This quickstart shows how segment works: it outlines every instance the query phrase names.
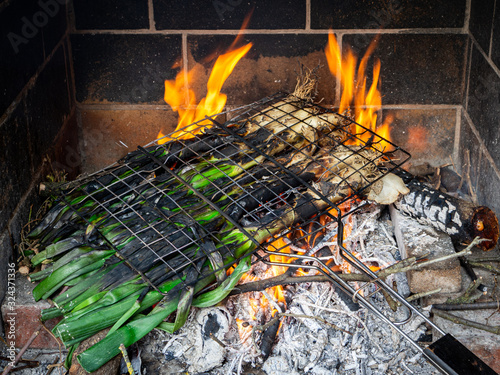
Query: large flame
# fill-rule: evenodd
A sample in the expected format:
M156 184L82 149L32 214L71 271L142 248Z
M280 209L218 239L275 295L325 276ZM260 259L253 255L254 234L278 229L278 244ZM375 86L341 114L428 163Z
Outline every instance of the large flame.
M241 35L240 33L227 52L218 57L213 67L207 83L207 95L197 104L196 96L190 85L194 78L194 70L179 72L174 80L166 80L164 99L179 116L178 124L171 138L182 139L190 138L202 129L212 124L210 120L202 121L207 117L213 116L221 112L226 104L227 96L221 92L222 86L237 64L252 47L252 42L236 49L235 45ZM339 109L340 113L352 108L355 121L374 132L384 139L389 139L392 117L387 117L381 126L377 126L377 116L382 104L382 98L379 90L380 60L375 60L371 86L367 87L366 69L368 61L376 46L376 39L371 43L358 65L358 59L349 47L343 55L333 33L330 32L325 52L330 71L339 80L342 90ZM371 139L372 134L357 126L353 130L362 142L372 141L378 149L389 150L392 146L379 138ZM259 299L250 298L249 317L254 320L259 309L270 308L270 301L262 294ZM269 296L276 302L286 305L282 286L266 289ZM269 250L291 253L283 238L279 237L268 244ZM284 273L288 267L273 266L259 278L269 278ZM240 335L248 337L252 328L242 320L237 319ZM293 257L285 254L281 256L270 255L270 262L285 263L293 261ZM348 262L343 261L340 265L328 265L334 271L350 272L351 268ZM314 244L319 237L319 233L309 232L308 243ZM348 223L344 226L344 238L348 238L353 226ZM245 273L240 282L251 282L257 279L253 276ZM163 135L160 130L158 143L162 144L172 139ZM377 271L380 267L370 266L373 271ZM321 217L321 224L325 225L325 217ZM355 252L352 256L359 257Z
M188 72L180 71L174 80L166 80L164 99L166 103L170 105L173 111L178 112L179 116L178 124L171 138L182 139L191 138L203 128L212 124L210 120L202 121L201 120L219 113L223 110L227 100L227 95L221 93L222 86L240 60L252 47L252 42L235 49L235 45L239 38L238 36L226 53L218 57L213 67L207 83L207 95L197 104L196 96L193 90L188 87L193 80L194 68ZM170 138L164 136L160 130L157 138L162 138L157 141L160 144L166 143Z
M354 118L357 123L374 132L382 138L388 140L390 139L390 126L392 122L392 116L386 117L382 125L377 126L377 112L381 109L382 99L379 88L380 84L379 78L381 65L380 60L376 59L373 68L373 78L372 83L367 90L367 82L366 69L368 61L376 46L378 39L376 38L371 42L358 67L358 60L353 51L349 47L343 54L333 32L330 32L325 53L330 71L340 82L342 93L339 108L340 114L351 108L354 112ZM372 134L357 126L351 130L359 137L358 143L369 141ZM377 137L372 141L381 149L385 150L393 148L390 144Z

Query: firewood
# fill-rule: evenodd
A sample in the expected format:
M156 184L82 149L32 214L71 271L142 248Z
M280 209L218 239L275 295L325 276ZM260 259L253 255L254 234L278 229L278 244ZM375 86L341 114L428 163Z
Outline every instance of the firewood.
M474 310L491 309L498 310L500 307L500 303L497 301L492 301L488 302L476 302L472 303L454 304L433 304L432 309L435 310L435 309L448 311L453 310Z
M470 243L476 236L489 241L480 242L477 246L486 251L493 249L496 245L499 237L499 226L497 217L491 209L485 206L478 206L463 199L452 196L429 187L406 172L400 172L400 175L404 180L410 192L402 197L395 205L400 211L414 217L420 222L433 227L450 235L455 244Z
M431 311L431 313L444 319L449 320L456 324L460 324L465 326L470 327L500 335L500 326L492 326L480 323L473 321L451 314L444 311L433 308Z

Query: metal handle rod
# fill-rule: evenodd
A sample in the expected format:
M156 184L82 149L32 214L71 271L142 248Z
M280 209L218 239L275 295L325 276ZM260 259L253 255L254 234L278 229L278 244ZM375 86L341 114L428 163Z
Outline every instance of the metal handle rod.
M393 321L392 323L395 325L404 325L408 323L413 317L413 311L410 309L408 309L408 316L404 319L400 321ZM375 282L373 281L363 284L362 286L355 290L355 292L353 296L353 300L355 301L357 300L360 293L363 289L373 283ZM370 297L380 291L380 289L376 290L368 295L368 297Z
M378 285L403 305L426 321L429 325L444 336L446 333L429 319L418 309L411 304L402 296L388 285L386 282L379 278L377 274L350 253L343 245L343 223L339 214L338 221L338 238L337 236L339 251L341 257L360 271L370 277L374 283Z
M419 352L426 357L426 358L433 366L444 374L452 375L456 375L455 371L449 372L447 366L442 366L437 360L421 347L398 326L393 323L377 306L367 300L363 297L359 295L356 299L361 305L369 310L377 317L388 324L400 334L404 338ZM321 261L314 257L295 254L292 257L314 261L320 264L323 268L313 265L306 265L286 263L270 261L263 259L263 262L270 265L274 265L286 267L303 268L313 269L321 273L327 277L334 283L338 285L345 292L352 295L357 291L346 282L328 268L328 266ZM263 250L270 255L274 255L283 256L285 253ZM424 316L425 321L429 320ZM417 310L412 306L413 309Z
M339 285L344 292L353 296L356 295L356 290L345 281L333 272L330 271L329 267L315 257L300 255L292 255L297 258L312 261L319 263L321 267L314 265L293 264L262 260L267 264L288 267L313 269L321 273L330 279L334 283ZM423 353L423 349L416 343L403 331L388 318L384 314L381 310L358 293L355 300L374 313L380 318L389 324L402 335L409 340L414 347ZM283 256L283 253L270 251L266 250L265 252L270 255L276 255Z

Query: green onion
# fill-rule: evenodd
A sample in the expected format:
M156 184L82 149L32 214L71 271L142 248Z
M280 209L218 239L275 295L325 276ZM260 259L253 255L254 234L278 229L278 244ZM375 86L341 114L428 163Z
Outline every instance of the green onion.
M33 291L33 295L36 301L40 300L42 298L47 298L63 285L66 281L98 268L102 267L106 258L108 258L114 254L114 251L110 250L105 250L101 251L95 251L86 255L86 256L72 261L64 266L52 272L52 274L37 285Z
M129 322L126 326L122 327L79 355L77 359L84 369L89 372L95 371L112 358L119 353L119 347L122 343L127 347L138 341L158 325L166 318L177 309L178 304L184 302L179 300L179 295L175 295L156 307L148 316ZM250 269L248 259L240 262L231 275L227 278L225 282L213 290L204 294L193 301L198 301L200 306L210 306L216 304L226 297L244 273ZM193 288L193 294L202 285L198 285ZM179 327L174 323L174 330Z

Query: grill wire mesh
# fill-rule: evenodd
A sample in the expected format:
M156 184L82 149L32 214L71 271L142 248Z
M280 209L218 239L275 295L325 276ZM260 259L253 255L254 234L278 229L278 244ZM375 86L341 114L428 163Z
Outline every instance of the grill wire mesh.
M131 274L138 274L154 289L169 279L180 278L187 287L206 275L216 273L218 282L223 279L223 273L239 259L253 253L255 261L262 260L262 251L272 242L271 250L278 251L290 243L306 248L311 246L311 238L324 235L326 226L340 218L338 206L358 197L376 181L408 160L410 155L400 148L351 120L322 107L297 100L294 104L303 110L291 114L283 103L284 94L277 94L249 105L205 119L167 137L139 148L118 162L90 176L71 183L60 197L85 227L85 235L91 240L99 242L101 247L116 250L116 262L123 260ZM361 159L360 166L347 173L338 171L349 156ZM245 242L231 243L229 233L240 233L245 236ZM327 166L318 161L326 150L330 150ZM263 121L273 112L272 124L262 125ZM366 178L375 167L378 172L377 178ZM314 133L312 142L303 139ZM92 214L97 211L104 212L104 216ZM324 182L333 178L335 185ZM348 153L336 154L339 149ZM253 132L247 131L250 124ZM313 168L316 174L308 173Z

